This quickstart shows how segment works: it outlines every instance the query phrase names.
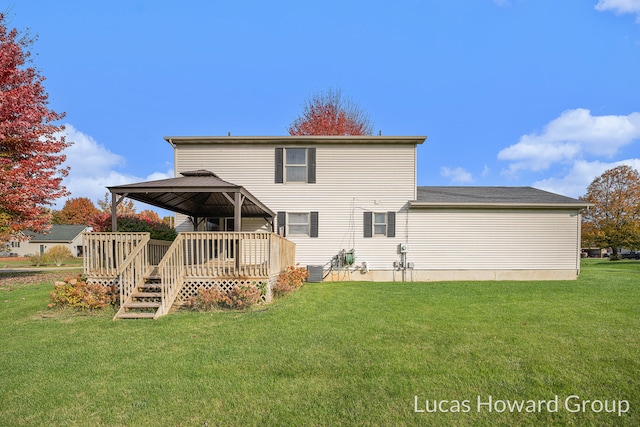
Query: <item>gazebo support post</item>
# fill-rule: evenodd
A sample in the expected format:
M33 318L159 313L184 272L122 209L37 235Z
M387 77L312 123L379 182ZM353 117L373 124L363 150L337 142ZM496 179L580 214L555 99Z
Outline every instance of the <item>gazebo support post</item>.
M111 212L112 219L111 224L112 228L112 232L117 232L117 207L128 194L128 193L123 194L119 199L117 193L112 193Z

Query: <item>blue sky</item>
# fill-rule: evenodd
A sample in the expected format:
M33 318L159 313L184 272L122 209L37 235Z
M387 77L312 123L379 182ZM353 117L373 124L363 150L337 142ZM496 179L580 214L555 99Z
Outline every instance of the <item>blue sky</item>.
M74 197L102 198L106 186L173 176L173 152L162 137L169 135L286 135L288 124L301 112L303 102L311 93L337 87L371 116L375 129L386 135L427 135L429 140L418 149L418 185L530 185L574 197L584 194L590 181L608 168L625 163L640 169L640 0L558 0L269 1L51 1L22 0L7 4L10 25L40 36L33 48L34 62L45 77L52 109L66 112L67 138L76 143L66 151L71 172L65 183Z

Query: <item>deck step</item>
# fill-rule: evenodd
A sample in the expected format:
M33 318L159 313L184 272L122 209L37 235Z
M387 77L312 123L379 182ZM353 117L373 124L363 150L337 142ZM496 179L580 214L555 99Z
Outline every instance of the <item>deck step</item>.
M160 302L131 302L123 304L125 309L138 308L158 308L162 305L161 304Z
M161 298L162 295L161 292L155 292L144 291L140 292L136 292L132 294L132 298Z
M129 312L125 313L122 313L117 316L118 319L151 319L154 317L155 313L147 312Z

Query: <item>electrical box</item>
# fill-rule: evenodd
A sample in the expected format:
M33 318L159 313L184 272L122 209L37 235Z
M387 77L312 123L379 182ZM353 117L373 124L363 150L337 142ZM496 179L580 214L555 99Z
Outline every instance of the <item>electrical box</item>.
M318 283L318 282L322 282L323 278L323 266L321 265L307 265L307 269L309 273L309 275L307 279L307 282Z
M413 262L408 262L407 264L407 268L411 270L415 268L415 263Z
M406 243L401 243L400 245L399 243L398 249L400 254L403 254L408 252L408 244Z

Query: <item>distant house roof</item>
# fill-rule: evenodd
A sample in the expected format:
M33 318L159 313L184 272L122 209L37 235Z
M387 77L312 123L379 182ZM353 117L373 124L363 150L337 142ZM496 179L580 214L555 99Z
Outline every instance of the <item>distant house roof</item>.
M590 206L590 204L579 200L530 187L478 187L472 186L466 187L444 186L423 186L417 188L417 200L410 202L410 206L418 208L441 207L477 208L492 207L563 208L571 208L580 209Z
M24 235L31 236L30 242L37 243L70 243L81 233L87 229L87 225L52 225L51 229L46 233L34 233L29 231L25 231Z

